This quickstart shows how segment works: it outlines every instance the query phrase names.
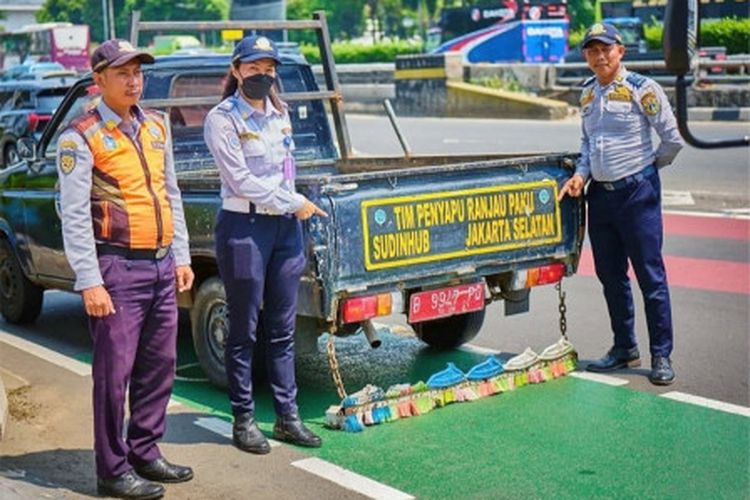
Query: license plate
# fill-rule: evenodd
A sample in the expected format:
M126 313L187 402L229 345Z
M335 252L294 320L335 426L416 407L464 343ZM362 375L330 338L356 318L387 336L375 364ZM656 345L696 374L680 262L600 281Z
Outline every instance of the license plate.
M441 318L483 309L485 304L485 290L483 282L420 292L411 295L409 310L409 322L414 323Z

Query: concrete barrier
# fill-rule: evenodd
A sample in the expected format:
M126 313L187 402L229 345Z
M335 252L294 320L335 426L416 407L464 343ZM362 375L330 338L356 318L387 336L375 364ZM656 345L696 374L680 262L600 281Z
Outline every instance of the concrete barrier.
M553 120L562 119L568 116L568 106L565 102L512 92L461 82L447 82L447 99L446 112L447 116L460 117L507 118Z

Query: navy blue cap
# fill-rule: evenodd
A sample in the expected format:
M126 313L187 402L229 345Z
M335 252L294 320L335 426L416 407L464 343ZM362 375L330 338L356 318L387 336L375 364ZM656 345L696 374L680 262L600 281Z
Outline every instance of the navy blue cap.
M592 41L600 41L608 45L617 44L622 44L622 38L618 30L613 25L604 23L596 23L587 30L586 32L581 46L585 48L588 43Z
M234 48L232 58L232 63L245 63L267 58L273 59L280 64L281 62L276 45L267 37L259 35L254 35L243 38Z

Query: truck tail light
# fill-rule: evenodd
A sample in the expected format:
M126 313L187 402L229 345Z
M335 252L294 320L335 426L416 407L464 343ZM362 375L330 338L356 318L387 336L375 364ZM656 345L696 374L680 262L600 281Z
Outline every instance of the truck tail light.
M342 304L342 317L343 323L352 323L364 321L374 317L391 315L393 302L390 292L381 294L359 297L345 299Z
M28 131L31 133L39 131L42 131L44 125L50 120L51 116L34 113L29 113L27 117L28 119ZM36 130L39 126L40 130Z
M536 286L555 283L559 282L564 276L565 269L563 263L556 263L516 272L514 278L512 287L514 290L527 289Z

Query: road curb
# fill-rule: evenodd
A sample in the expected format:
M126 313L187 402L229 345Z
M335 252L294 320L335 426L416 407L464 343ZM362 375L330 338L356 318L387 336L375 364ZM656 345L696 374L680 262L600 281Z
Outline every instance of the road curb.
M750 107L732 108L697 107L688 108L688 117L690 121L739 121L746 122L750 121Z

